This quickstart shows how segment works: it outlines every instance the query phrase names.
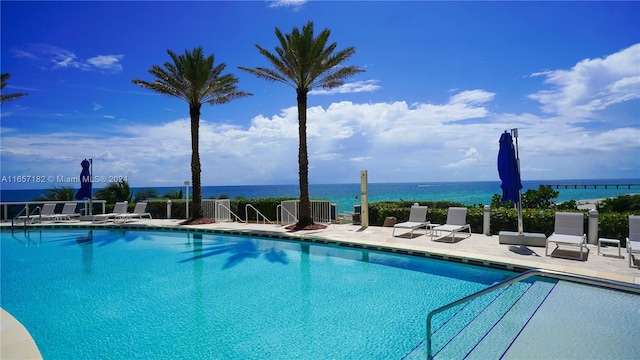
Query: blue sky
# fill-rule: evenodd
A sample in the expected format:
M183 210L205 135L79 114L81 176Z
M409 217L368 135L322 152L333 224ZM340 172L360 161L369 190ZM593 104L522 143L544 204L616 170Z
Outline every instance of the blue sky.
M153 80L147 69L168 60L167 48L179 53L200 46L239 79L239 88L254 95L220 106L202 106L200 149L203 185L296 184L298 180L296 99L294 88L261 80L236 68L268 66L254 44L272 50L276 45L275 26L287 33L311 20L317 32L328 27L339 49L354 45L356 53L348 62L366 71L353 77L341 88L310 93L308 103L309 174L311 183L359 183L360 170L367 169L370 182L499 181L496 165L499 137L504 130L517 128L523 180L602 178L640 178L640 2L441 2L341 1L63 2L1 2L1 71L12 75L4 92L27 92L29 96L1 105L1 188L46 188L77 185L56 181L62 176L79 176L81 159L94 158L94 176L127 178L132 186L178 186L191 177L188 104L132 85L131 79ZM40 183L16 184L13 176L40 176L57 179Z

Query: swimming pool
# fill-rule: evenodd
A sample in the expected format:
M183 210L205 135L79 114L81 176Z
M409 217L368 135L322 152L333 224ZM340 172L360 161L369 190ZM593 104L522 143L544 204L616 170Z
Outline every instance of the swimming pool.
M425 315L431 310L513 275L506 271L378 252L259 238L208 233L132 230L66 230L2 233L2 307L22 322L32 335L45 359L94 358L190 358L401 358L425 338Z
M304 242L204 232L129 230L115 229L72 229L1 233L1 306L21 321L32 335L45 359L145 358L150 359L272 358L425 358L425 318L429 311L515 275L509 271L391 253ZM627 357L638 352L636 324L640 319L638 296L563 282L532 280L513 285L487 298L480 298L440 318L435 325L433 343L435 358L522 358L537 354L541 358L568 357ZM577 342L555 340L570 333L581 333ZM482 328L497 327L497 322L509 325L482 336ZM584 307L595 310L587 317L582 316ZM598 341L588 338L596 332ZM550 341L560 347L544 345ZM566 317L567 309L575 312Z

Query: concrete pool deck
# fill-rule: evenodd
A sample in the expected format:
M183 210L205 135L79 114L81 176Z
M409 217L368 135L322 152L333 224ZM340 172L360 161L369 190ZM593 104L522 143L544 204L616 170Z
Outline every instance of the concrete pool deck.
M594 277L640 285L640 269L629 267L626 249L622 249L623 258L618 258L618 248L610 246L601 248L602 255L598 255L597 244L588 244L589 252L585 261L573 260L545 256L545 247L531 247L498 244L498 236L489 236L474 233L469 237L453 243L431 241L431 236L423 230L414 231L413 239L403 235L403 231L398 230L398 236L392 236L393 227L372 226L365 228L350 224L330 224L326 229L303 231L289 231L283 226L272 224L265 224L226 222L198 225L180 225L181 219L137 219L124 224L94 224L84 221L80 222L46 223L42 225L47 228L71 228L76 226L98 228L167 229L218 231L240 234L297 239L305 239L318 243L337 244L350 247L396 252L403 254L412 254L472 264L490 266L521 271L538 268ZM24 327L6 311L2 310L0 322L1 359L42 359L35 343ZM0 227L4 229L11 227L11 223L1 222ZM41 227L35 224L31 229L36 230Z

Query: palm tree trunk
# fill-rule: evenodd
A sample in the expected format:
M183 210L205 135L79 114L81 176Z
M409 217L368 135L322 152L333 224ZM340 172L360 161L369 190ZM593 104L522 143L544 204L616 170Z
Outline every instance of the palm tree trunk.
M307 140L306 131L307 109L307 90L303 89L297 89L297 97L299 128L299 152L298 156L299 168L300 205L300 210L298 222L296 225L296 229L301 229L313 223L311 216L311 211L308 187L308 161Z
M203 217L202 206L201 181L201 166L199 154L199 121L201 104L190 104L191 133L192 143L192 151L191 166L192 174L193 200L191 206L191 219L198 219Z

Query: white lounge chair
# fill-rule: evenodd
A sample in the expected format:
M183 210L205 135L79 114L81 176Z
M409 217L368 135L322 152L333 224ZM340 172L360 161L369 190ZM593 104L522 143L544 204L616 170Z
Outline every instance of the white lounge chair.
M463 231L466 229L468 232L464 238L471 237L471 230L470 225L466 221L467 208L463 207L450 207L448 210L446 224L433 227L431 231L431 241L445 241L450 238L452 242L456 241L456 233ZM437 238L434 240L433 237L436 231L440 232L443 231L448 232L448 234Z
M395 232L396 228L405 229L411 229L410 237L413 237L414 230L419 229L424 227L426 229L428 223L426 220L428 206L413 205L410 210L409 219L408 221L400 223L394 225L392 236L395 236Z
M587 253L589 250L586 244L586 235L584 231L584 216L582 213L570 212L556 212L555 216L554 233L546 239L545 254L547 256L574 259L573 257L553 253L562 245L578 246L580 253L579 260L584 261L584 252L586 248ZM549 245L552 241L557 245L550 255L548 252Z
M92 221L93 223L102 222L106 222L112 219L114 219L118 216L127 213L127 203L126 201L124 202L116 202L113 212L104 214L99 214L94 216Z
M119 221L126 222L130 219L134 218L138 218L142 219L143 217L147 217L152 220L152 217L150 213L146 211L147 202L138 202L135 207L132 213L126 213L118 215L114 218L114 223Z
M629 215L629 235L626 239L626 246L628 254L629 260L629 267L639 267L635 265L635 254L640 255L640 216Z
M73 218L80 218L80 214L75 212L75 211L77 204L74 202L67 202L69 203L65 203L62 212L53 220L58 221L69 221Z

